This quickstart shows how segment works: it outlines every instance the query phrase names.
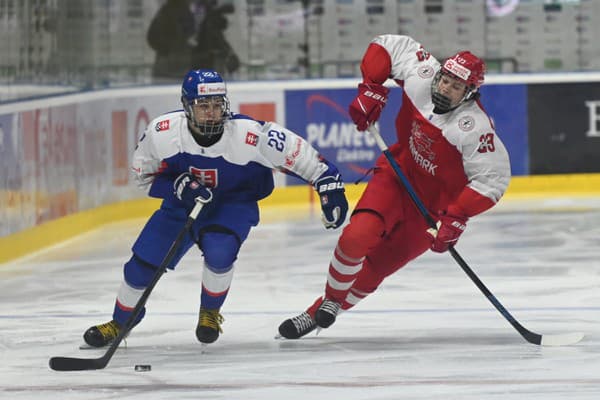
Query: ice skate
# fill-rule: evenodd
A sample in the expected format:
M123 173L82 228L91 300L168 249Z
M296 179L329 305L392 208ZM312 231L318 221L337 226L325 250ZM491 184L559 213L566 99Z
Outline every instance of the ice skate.
M315 314L315 322L318 327L323 328L327 328L332 325L335 321L338 314L340 310L341 304L329 299L324 299Z
M222 333L221 325L224 320L223 316L220 314L218 309L211 310L200 307L200 311L198 324L196 330L197 339L204 344L214 343L218 338L220 333Z
M278 329L280 336L287 339L297 339L302 337L316 329L317 325L314 319L310 316L308 312L303 312L295 317L288 319L281 323Z
M119 335L121 328L114 320L112 320L106 323L97 325L91 327L85 332L83 336L84 340L89 346L96 347L103 347L109 344Z

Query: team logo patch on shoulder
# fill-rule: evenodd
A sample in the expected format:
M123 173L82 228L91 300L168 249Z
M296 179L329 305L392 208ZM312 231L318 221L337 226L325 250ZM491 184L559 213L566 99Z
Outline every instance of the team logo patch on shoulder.
M422 45L416 53L417 59L421 62L426 60L430 58L431 54L423 48L423 46Z
M432 77L434 73L434 69L431 66L427 65L423 65L418 68L417 72L420 77L426 79L426 78L430 78Z
M167 130L170 128L170 120L162 120L164 121L160 121L156 124L155 129L158 132L162 131Z
M475 124L474 118L470 116L465 116L461 118L460 119L458 123L459 127L462 131L466 132L470 131L474 128Z
M247 132L246 138L245 140L246 144L254 146L257 146L258 142L258 135L255 134L251 132Z

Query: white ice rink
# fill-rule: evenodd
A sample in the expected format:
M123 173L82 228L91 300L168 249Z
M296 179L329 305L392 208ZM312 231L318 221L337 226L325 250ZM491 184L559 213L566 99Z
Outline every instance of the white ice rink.
M600 399L600 208L597 201L583 205L574 200L552 203L535 200L529 204L546 211L524 211L509 202L471 221L457 248L478 276L522 325L537 333L550 334L583 331L587 336L578 344L565 347L539 347L526 342L481 293L449 255L427 254L386 280L379 291L342 316L333 327L297 341L274 340L279 322L300 312L323 291L329 257L339 232L324 231L316 214L298 218L295 222L281 222L268 215L247 241L238 260L233 284L222 312L226 320L222 337L202 354L195 336L202 264L200 253L193 248L176 270L163 276L149 300L147 316L102 371L56 372L49 369L48 360L52 356L100 357L105 350L79 350L85 328L109 320L129 249L144 221L137 220L115 223L28 258L0 266L0 399L128 400L191 399L297 400L436 399L484 400L507 399ZM150 372L134 372L135 364L152 364ZM565 212L564 206L581 205ZM286 215L303 215L285 211Z

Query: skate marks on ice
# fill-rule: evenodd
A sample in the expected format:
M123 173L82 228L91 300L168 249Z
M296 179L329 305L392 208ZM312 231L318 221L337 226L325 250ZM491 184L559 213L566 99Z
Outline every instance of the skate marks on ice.
M475 399L484 396L499 398L500 394L517 399L524 393L541 394L550 399L565 398L568 386L571 398L579 398L576 393L594 393L600 382L593 372L582 373L578 365L596 366L585 340L580 346L551 351L517 341L512 333L487 318L482 311L462 313L438 313L439 328L422 322L431 311L423 313L388 313L387 319L396 318L412 328L400 329L397 323L384 330L379 322L387 317L380 312L347 313L336 331L331 328L317 336L309 336L300 340L265 340L264 335L284 316L249 313L232 316L236 321L216 344L207 346L203 354L199 353L200 346L193 338L194 332L177 323L193 315L174 317L170 328L160 330L157 324L151 324L130 339L127 349L120 349L106 370L75 373L58 373L37 368L38 379L33 382L2 386L9 398L53 398L64 391L73 398L91 399L106 398L145 398L150 399L183 398L224 398L272 399L281 398L300 399L307 395L323 399L342 395L351 399L367 398L396 399L399 393L414 399L435 399L443 392L449 398ZM239 334L243 327L260 318L264 322L244 336ZM479 333L469 321L479 317L489 325ZM152 372L138 373L133 370L134 364L152 364ZM454 319L466 326L450 328L448 324ZM565 372L565 365L572 367Z
M289 399L300 399L308 393L314 398L325 398L342 394L351 399L367 398L396 399L398 391L416 399L434 399L440 393L459 395L461 399L494 398L495 393L516 393L514 400L524 393L544 393L549 400L563 398L566 386L572 393L594 393L600 382L593 371L599 366L597 332L577 346L547 349L525 343L490 309L367 310L344 313L333 327L302 339L277 341L270 338L275 327L288 313L272 312L234 311L226 315L225 331L217 343L207 346L203 354L194 335L195 313L178 313L171 315L163 310L141 324L128 340L127 348L120 348L106 370L75 373L60 373L47 370L45 357L40 354L18 361L20 355L34 350L44 354L78 355L72 344L80 332L76 329L64 329L53 344L38 337L39 343L29 342L24 347L9 355L8 363L31 374L25 379L2 386L10 398L52 398L65 391L80 399L117 398L137 398L142 395L149 399L186 398L218 396L222 398L275 399L284 394ZM519 309L533 325L544 324L535 315L550 319L559 315L581 315L578 325L593 326L593 315L600 310ZM151 364L153 371L140 373L132 370L135 364ZM87 350L84 357L99 357L104 350ZM71 320L69 326L80 324L84 317Z
M487 301L448 255L428 254L385 281L378 292L341 317L333 327L297 340L273 340L279 323L303 310L323 289L327 263L339 232L324 231L317 217L289 224L277 222L257 227L240 254L232 287L224 310L224 332L218 342L207 346L203 353L195 337L202 257L192 251L175 271L165 275L149 300L147 318L135 329L104 370L65 373L48 370L47 361L52 356L100 357L105 349L80 351L81 335L90 325L109 320L122 269L139 226L101 229L49 251L0 268L0 397L38 400L52 398L87 400L110 399L283 399L462 399L594 399L600 397L600 345L599 308L600 266L597 255L600 242L600 214L596 212L574 213L511 213L486 214L471 223L457 247L473 269L514 316L528 328L546 335L581 330L587 336L575 346L548 348L527 344ZM151 372L134 372L135 364L152 364Z

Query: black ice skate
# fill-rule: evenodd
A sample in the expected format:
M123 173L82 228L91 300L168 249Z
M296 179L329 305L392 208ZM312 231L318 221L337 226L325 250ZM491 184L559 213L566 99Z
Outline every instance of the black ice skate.
M89 346L96 347L103 347L111 343L119 334L121 329L119 325L113 320L106 323L90 327L83 335L84 340Z
M317 325L315 321L307 312L304 312L299 315L295 317L286 320L280 325L278 329L281 336L288 339L297 339L311 332L317 328Z
M223 316L220 314L218 309L212 310L206 309L201 307L200 310L199 319L196 331L197 339L202 343L207 344L215 342L218 338L220 333L222 333L221 325L224 320Z
M317 325L322 328L327 328L333 324L340 309L341 304L328 299L324 299L322 303L317 310L315 314L315 320Z

